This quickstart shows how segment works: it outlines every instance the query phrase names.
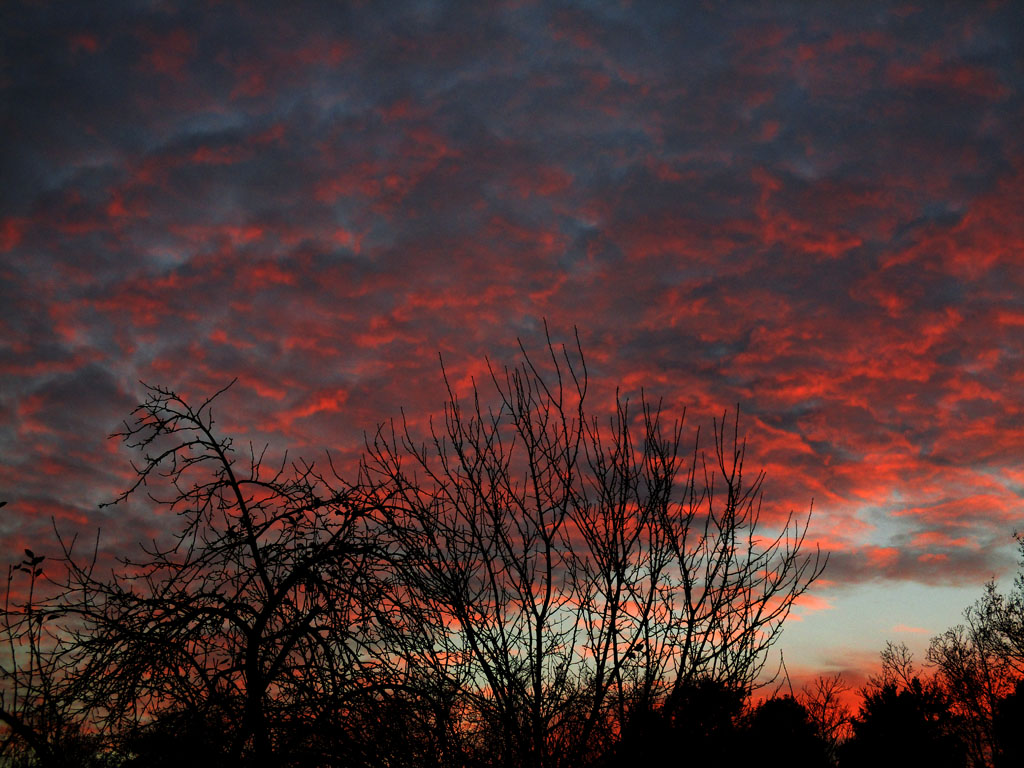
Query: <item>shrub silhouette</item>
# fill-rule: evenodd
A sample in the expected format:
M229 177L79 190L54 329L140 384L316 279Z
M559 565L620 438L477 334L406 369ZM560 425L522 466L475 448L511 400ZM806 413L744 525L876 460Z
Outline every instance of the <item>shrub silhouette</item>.
M698 764L737 765L743 756L739 735L747 692L723 682L705 678L680 686L670 696L653 708L638 708L628 719L610 766L669 765L678 763L682 751L687 760Z
M825 743L803 705L790 696L767 699L751 709L747 692L705 678L681 688L674 697L653 710L639 711L630 719L608 765L617 766L693 764L726 767L756 765L798 768L827 768L831 763Z
M1018 768L1024 764L1024 735L1021 730L1024 723L1024 679L1017 681L1015 690L1000 700L995 707L993 727L995 746L994 763L997 768Z
M788 766L792 768L828 768L830 761L827 745L809 716L807 709L791 695L766 700L754 709L747 719L744 736L745 752L745 765L758 765L767 768Z
M903 687L894 682L885 682L879 688L865 691L863 703L857 716L852 722L853 736L840 750L840 765L844 768L894 768L910 765L926 765L932 768L963 768L966 763L966 748L956 734L956 726L949 713L949 703L942 691L933 684L926 684L916 675Z

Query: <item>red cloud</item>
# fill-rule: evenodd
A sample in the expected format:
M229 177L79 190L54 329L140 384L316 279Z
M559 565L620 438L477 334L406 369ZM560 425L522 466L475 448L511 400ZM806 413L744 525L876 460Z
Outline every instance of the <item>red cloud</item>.
M154 72L183 83L187 77L189 64L193 59L197 50L197 41L194 35L184 28L178 28L162 33L144 33L140 36L142 41L148 47L142 58L143 66Z

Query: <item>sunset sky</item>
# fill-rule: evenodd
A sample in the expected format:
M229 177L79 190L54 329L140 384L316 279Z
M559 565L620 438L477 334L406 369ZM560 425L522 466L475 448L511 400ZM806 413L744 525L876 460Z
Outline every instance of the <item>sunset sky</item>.
M514 362L517 340L541 350L545 317L556 341L570 341L577 326L592 380L593 409L606 409L616 385L635 397L641 387L694 429L739 403L751 465L766 469L766 517L814 509L810 537L832 554L825 576L789 623L781 646L794 676L845 670L855 682L872 669L886 640L906 642L920 654L930 637L955 623L989 577L1009 581L1017 566L1012 534L1024 521L1024 3L600 2L57 2L12 0L0 12L0 495L0 559L15 561L25 546L52 551L51 516L62 530L103 531L103 546L121 549L174 525L135 506L97 510L126 484L129 454L108 438L143 395L140 379L201 398L237 377L217 414L223 432L318 460L327 448L344 463L358 456L364 431L402 410L419 426L444 403L438 354L458 387L485 372L484 358Z

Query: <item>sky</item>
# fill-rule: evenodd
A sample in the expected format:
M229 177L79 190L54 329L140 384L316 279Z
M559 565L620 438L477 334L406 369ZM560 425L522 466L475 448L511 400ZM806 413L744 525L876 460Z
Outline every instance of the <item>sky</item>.
M739 405L750 465L766 470L765 519L813 510L809 540L831 553L828 570L788 623L781 645L793 676L844 671L855 682L873 669L885 641L905 642L919 653L996 577L1006 584L1017 568L1013 534L1024 522L1024 5L1011 2L409 2L7 2L0 13L0 438L0 556L15 562L24 546L52 550L51 518L62 531L103 531L103 546L123 549L174 524L140 504L99 510L130 478L129 456L110 435L154 382L198 400L237 378L216 414L223 432L319 460L327 448L343 462L357 458L366 431L403 410L417 427L443 406L439 356L458 388L486 373L484 359L514 363L518 340L542 351L545 319L556 343L580 336L598 412L615 392L654 396L693 430Z

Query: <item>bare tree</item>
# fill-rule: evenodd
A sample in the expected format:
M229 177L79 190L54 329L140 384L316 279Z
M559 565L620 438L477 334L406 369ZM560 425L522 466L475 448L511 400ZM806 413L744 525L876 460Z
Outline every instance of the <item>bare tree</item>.
M692 454L682 450L683 422L664 419L659 403L616 397L605 416L584 408L589 381L578 343L573 351L549 343L543 365L525 353L518 366L490 372L496 400L487 406L476 387L464 402L449 384L444 416L419 438L405 423L384 425L371 437L355 484L301 460L271 463L251 445L241 453L214 429L215 394L194 407L170 390L154 386L118 436L140 455L134 482L113 504L144 498L153 511L174 522L167 536L106 567L97 546L83 555L73 539L60 538L44 602L33 595L41 561L33 554L10 575L29 578L28 600L7 602L3 627L12 663L0 669L3 748L21 749L38 764L57 765L74 735L89 732L91 754L109 764L158 766L203 761L226 765L576 766L606 757L625 727L661 710L680 723L704 691L739 706L762 681L767 657L794 602L821 573L826 559L804 547L809 518L788 516L767 536L760 519L764 474L744 475L745 448L736 419L715 421L707 454L697 433ZM57 723L67 737L44 736Z
M969 611L969 617L974 625L978 626L986 647L1018 676L1024 677L1024 534L1016 534L1020 555L1020 569L1016 575L1013 587L1007 595L999 593L994 583L989 583L982 598Z
M96 744L82 730L83 714L75 692L75 677L68 674L77 660L76 650L56 627L55 597L44 574L44 557L26 548L23 561L9 566L0 615L0 641L4 645L0 665L0 759L7 765L31 764L45 766L85 765Z
M1001 594L993 581L988 583L981 598L964 611L964 622L931 639L927 659L948 696L962 729L962 738L968 746L970 758L975 766L993 765L997 748L994 720L1001 701L1013 693L1017 684L1024 676L1024 570L1017 576L1014 588L1007 594Z
M149 386L147 399L118 436L143 455L134 484L113 503L121 503L144 488L154 507L177 515L179 527L171 541L145 544L136 558L124 558L109 577L100 577L94 566L80 562L69 543L63 547L67 572L62 611L75 620L64 627L86 662L76 673L90 682L81 693L100 712L95 725L122 737L122 750L130 754L165 723L203 723L216 742L207 744L178 739L176 749L223 751L217 762L271 766L305 748L291 743L298 721L344 732L342 720L353 696L382 684L373 674L374 638L366 629L367 587L375 570L361 511L336 477L323 475L310 463L285 461L268 470L252 445L240 461L230 440L214 434L213 403L219 392L194 408L170 390ZM184 756L164 755L171 762Z
M830 676L821 676L806 685L801 692L799 699L807 711L808 715L825 743L830 761L835 765L840 744L850 736L852 714L844 699L852 689L843 679L840 673Z
M445 691L457 705L450 711L465 744L484 737L497 762L507 765L577 765L588 758L598 735L617 728L635 711L654 706L706 678L746 691L755 685L793 603L821 573L826 560L817 552L803 552L808 519L789 517L773 537L758 531L764 474L744 477L745 443L738 438L738 423L715 422L711 456L704 455L698 439L688 462L682 458L682 420L666 423L658 405L642 398L638 409L618 397L609 418L590 416L584 406L589 381L578 342L574 353L549 343L544 367L524 351L520 365L490 372L497 400L487 406L475 384L466 404L450 385L443 418L418 438L405 423L380 428L368 445L361 478L364 507L375 507L391 553L393 604L402 606L402 663L416 666L424 685Z
M920 680L921 671L914 661L913 654L904 642L895 643L887 640L885 649L880 653L881 667L880 673L869 677L866 690L877 690L887 686L897 689L909 688L915 679Z

